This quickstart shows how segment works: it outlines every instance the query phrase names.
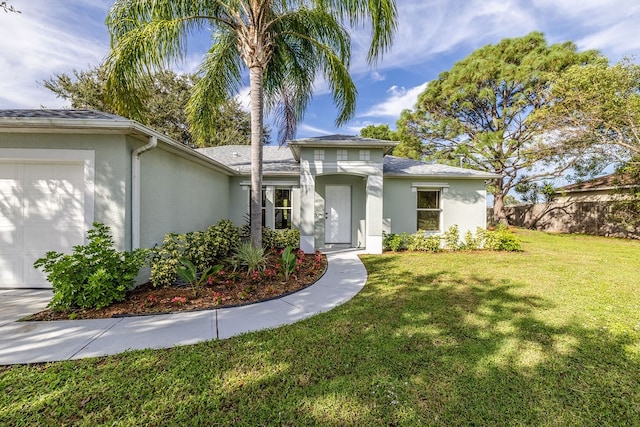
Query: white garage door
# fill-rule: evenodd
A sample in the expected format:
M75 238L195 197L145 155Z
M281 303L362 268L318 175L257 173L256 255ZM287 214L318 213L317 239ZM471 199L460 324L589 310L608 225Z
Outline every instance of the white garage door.
M67 253L71 252L73 246L84 243L85 229L85 172L83 163L74 162L28 161L16 162L0 160L0 288L25 287L50 287L43 273L33 268L34 261L50 250Z

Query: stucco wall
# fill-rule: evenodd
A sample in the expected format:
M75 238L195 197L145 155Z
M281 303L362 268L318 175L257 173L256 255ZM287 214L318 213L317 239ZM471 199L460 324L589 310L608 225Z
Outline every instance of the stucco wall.
M199 164L165 150L160 146L141 154L140 175L141 216L140 221L140 243L142 247L151 247L162 242L165 234L171 232L182 233L197 230L202 230L222 219L229 218L229 177L221 172Z
M434 183L434 188L439 183L445 183L449 186L441 189L441 206L442 210L441 223L441 231L445 231L453 225L458 225L461 236L468 230L475 232L477 227L486 227L486 192L483 180L432 180L416 178L385 178L383 187L384 199L383 216L385 225L391 228L384 231L395 233L415 233L417 229L417 199L415 183Z
M125 207L130 197L130 166L129 155L125 136L114 134L109 135L48 133L0 133L0 148L91 150L95 152L95 212L93 220L108 225L111 229L116 247L120 250L128 248L126 243L130 241L130 220L126 215Z

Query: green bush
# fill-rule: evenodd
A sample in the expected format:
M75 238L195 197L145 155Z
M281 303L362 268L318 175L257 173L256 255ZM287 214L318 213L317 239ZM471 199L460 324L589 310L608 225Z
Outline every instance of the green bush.
M495 231L486 231L486 236L484 240L484 248L497 251L522 251L522 246L520 241L513 232L503 225L499 225Z
M441 251L441 239L439 235L434 235L426 236L424 230L420 230L414 234L408 236L408 242L407 249L411 251L416 251L437 252Z
M184 258L193 263L199 271L203 271L212 266L216 265L229 256L232 251L240 245L240 230L229 220L221 220L216 224L209 227L204 231L189 232L184 234L170 233L165 236L162 245L156 247L151 250L151 281L154 286L171 286L178 278L177 269L181 264L180 260Z
M88 231L88 244L75 246L71 255L50 251L43 257L34 262L34 268L42 268L47 275L47 280L52 283L54 294L48 306L57 311L75 308L90 309L95 308L99 309L125 299L126 292L135 286L135 278L147 259L148 250L142 249L137 249L131 252L119 252L114 247L114 243L107 226L94 221L92 229Z
M485 249L499 251L522 251L521 243L514 233L505 226L500 226L494 231L488 231L478 226L475 235L470 231L466 231L464 242L460 241L458 225L453 225L441 235L434 235L426 236L424 231L420 230L417 233L409 235L407 233L395 234L391 234L383 233L383 250L400 251L400 250L419 251L437 252L442 251L441 240L444 240L444 248L452 251Z
M388 234L383 232L383 239L382 243L385 250L390 250L396 252L402 250L406 250L408 246L408 236L406 232L400 234L396 234L390 233Z
M276 230L266 227L262 227L262 244L265 249L282 249L288 246L290 246L295 249L300 247L300 231L296 229L282 229ZM241 229L240 234L242 241L249 241L250 237L250 228L248 224L245 224Z
M459 229L457 225L453 225L443 233L444 247L449 250L456 251L461 249L460 240Z

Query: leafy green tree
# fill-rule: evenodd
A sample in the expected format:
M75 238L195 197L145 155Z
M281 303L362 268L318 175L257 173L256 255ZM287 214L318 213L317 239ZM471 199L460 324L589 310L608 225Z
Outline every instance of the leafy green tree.
M541 33L535 32L521 38L505 39L495 45L488 45L475 51L466 58L456 63L450 71L441 73L437 79L431 82L420 96L414 110L406 113L397 129L424 142L423 150L434 156L455 161L462 157L466 166L498 174L490 188L494 198L494 217L501 223L507 223L503 199L520 180L526 183L558 176L568 170L581 156L581 151L570 152L562 149L555 138L545 138L546 130L531 112L548 107L550 87L559 74L572 65L589 63L600 56L596 51L578 52L575 45L569 42L549 46Z
M198 140L194 139L187 116L186 106L198 77L185 74L179 74L166 70L159 71L150 76L143 76L144 81L140 88L142 92L139 96L143 101L143 108L137 111L123 111L118 109L108 97L106 91L106 73L103 67L94 67L84 71L73 70L73 76L66 74L57 74L43 82L44 87L52 91L60 98L70 101L71 108L87 108L112 113L119 113L135 119L176 140L188 145L207 146L234 144L250 144L250 120L249 113L243 110L237 101L229 99L221 104L210 119L208 132L202 132Z
M640 65L631 63L628 59L610 67L605 59L596 62L571 67L562 74L552 87L551 96L554 101L553 107L539 113L541 119L546 120L549 128L562 129L562 137L569 146L586 145L612 160L627 160L632 156L640 156Z
M619 188L613 193L618 197L612 202L609 216L609 220L613 221L635 235L640 235L640 157L635 157L617 170L614 182Z
M398 141L395 131L391 130L388 124L384 124L382 125L369 125L361 129L360 134L361 137L392 141Z
M296 122L302 115L312 95L314 80L319 73L326 79L338 109L337 124L345 123L355 112L356 89L349 74L351 39L346 25L371 24L372 39L368 54L369 61L374 62L391 43L397 22L395 0L293 0L289 1L255 0L154 0L118 0L110 10L106 22L111 35L112 48L106 60L107 87L117 106L131 110L141 109L141 101L136 95L143 75L168 65L186 54L188 36L199 30L211 32L212 44L200 67L200 79L195 86L188 107L193 132L197 137L210 128L209 119L222 102L239 88L244 70L248 68L251 105L251 140L252 152L250 212L251 242L254 247L261 247L261 211L263 123L265 107L278 113L281 142L294 135Z

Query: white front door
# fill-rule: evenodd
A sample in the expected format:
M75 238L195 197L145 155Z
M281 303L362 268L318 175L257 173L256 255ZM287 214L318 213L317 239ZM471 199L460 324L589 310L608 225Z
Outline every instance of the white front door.
M330 244L344 243L351 244L351 186L329 185L325 187L325 243Z
M74 245L82 244L84 240L85 217L84 213L85 195L84 167L82 163L26 162L0 162L0 287L51 287L43 273L33 268L33 262L48 251L70 253Z

